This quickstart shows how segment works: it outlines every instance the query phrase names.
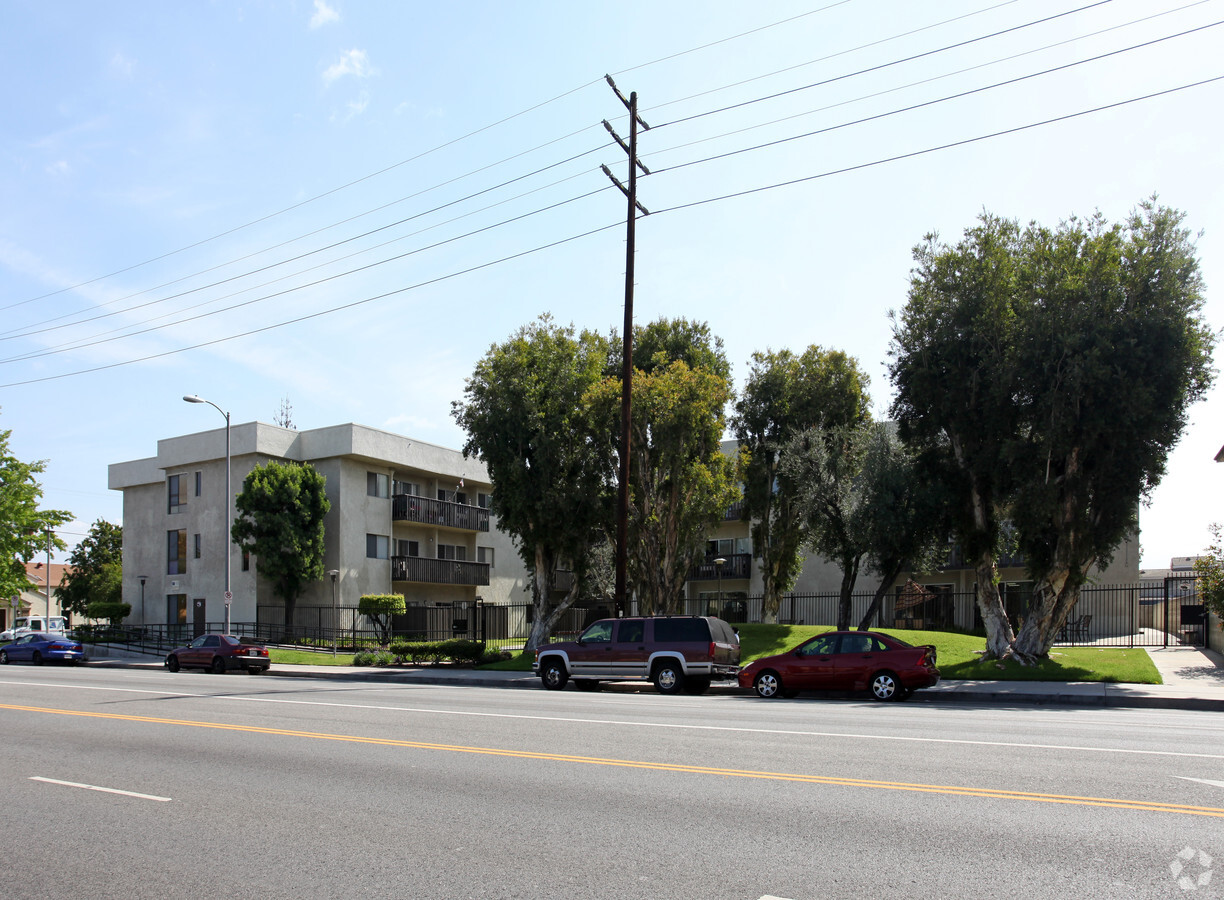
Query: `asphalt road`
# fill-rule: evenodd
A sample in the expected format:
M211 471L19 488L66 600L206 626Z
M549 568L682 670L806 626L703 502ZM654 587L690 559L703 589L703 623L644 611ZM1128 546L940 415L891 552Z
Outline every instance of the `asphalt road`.
M649 692L558 693L458 687L357 684L261 676L10 666L0 670L0 834L8 864L2 891L5 897L717 898L1224 897L1224 718L1217 713L1162 710L986 707L837 700L762 701L750 696L665 697Z

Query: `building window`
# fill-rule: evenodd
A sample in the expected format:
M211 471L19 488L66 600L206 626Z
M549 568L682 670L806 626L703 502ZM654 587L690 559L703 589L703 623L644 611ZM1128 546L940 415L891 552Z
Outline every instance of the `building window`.
M465 492L459 491L449 491L440 488L437 492L437 500L445 502L453 502L459 504L467 504L467 496Z
M367 495L372 497L385 498L389 498L389 477L385 474L371 472L367 472Z
M397 555L401 557L417 557L420 555L419 550L419 542L415 540L397 540Z
M201 496L202 486L202 472L196 471L194 474L194 496L199 497Z
M479 508L488 509L491 507L491 494L485 493L477 493L477 504Z
M167 624L172 625L185 626L187 623L187 595L183 594L171 594L167 596Z
M194 546L193 551L193 555L195 559L200 559L202 554L201 534L197 533L193 535L193 542Z
M477 546L477 562L486 564L493 569L494 561L494 548Z
M242 552L241 571L250 571L250 551L244 549Z
M466 561L466 546L457 545L439 544L437 548L437 558L440 559L460 561Z
M167 477L168 495L168 512L172 514L181 512L186 506L187 500L181 475L172 475Z
M167 532L167 575L186 574L187 546L187 532L183 530L173 530Z
M367 558L378 559L389 559L389 537L385 535L367 534L366 538L367 542L366 554Z
M419 484L405 481L395 481L393 485L393 492L398 495L421 496L421 488Z

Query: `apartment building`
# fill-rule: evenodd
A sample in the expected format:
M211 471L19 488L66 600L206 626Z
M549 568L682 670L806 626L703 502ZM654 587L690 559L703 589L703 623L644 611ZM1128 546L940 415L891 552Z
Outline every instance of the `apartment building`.
M497 530L488 505L493 489L483 464L456 451L354 423L301 431L253 421L230 428L231 485L235 497L251 469L268 461L308 463L324 475L331 508L325 519L325 570L339 571L335 586L339 607L355 607L362 594L402 593L410 606L451 605L457 601L522 602L527 577L509 538ZM224 618L227 500L225 489L226 428L158 440L156 456L109 465L109 488L123 492L123 596L133 609L129 622L155 624L220 623ZM282 604L269 582L257 576L257 560L234 548L230 557L231 619L236 622L268 620ZM308 609L331 609L334 584L327 576L306 588L297 601L299 623Z

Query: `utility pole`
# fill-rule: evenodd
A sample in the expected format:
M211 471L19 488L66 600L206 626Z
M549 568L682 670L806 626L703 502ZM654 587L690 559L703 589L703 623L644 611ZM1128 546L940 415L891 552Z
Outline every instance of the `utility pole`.
M647 216L650 212L637 201L636 186L638 168L648 175L649 171L639 160L637 154L637 134L639 125L646 131L650 127L638 116L636 91L627 100L609 75L604 78L630 113L630 135L628 144L617 134L607 120L602 121L604 126L629 157L628 187L622 184L605 165L601 166L603 172L625 195L628 200L622 379L621 430L617 529L615 602L617 618L626 612L628 517L631 438L631 407L635 226L638 211Z

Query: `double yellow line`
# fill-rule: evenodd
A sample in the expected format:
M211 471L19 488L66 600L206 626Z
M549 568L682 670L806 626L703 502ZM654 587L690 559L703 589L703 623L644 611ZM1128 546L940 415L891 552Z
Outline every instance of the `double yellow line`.
M938 785L736 769L492 748L270 728L257 726L0 704L0 708L15 711L210 729L402 748L463 753L536 760L641 769L677 773L757 779L998 799L1150 811L1224 818L1224 808L1207 807L1124 799L1038 793L951 785Z

